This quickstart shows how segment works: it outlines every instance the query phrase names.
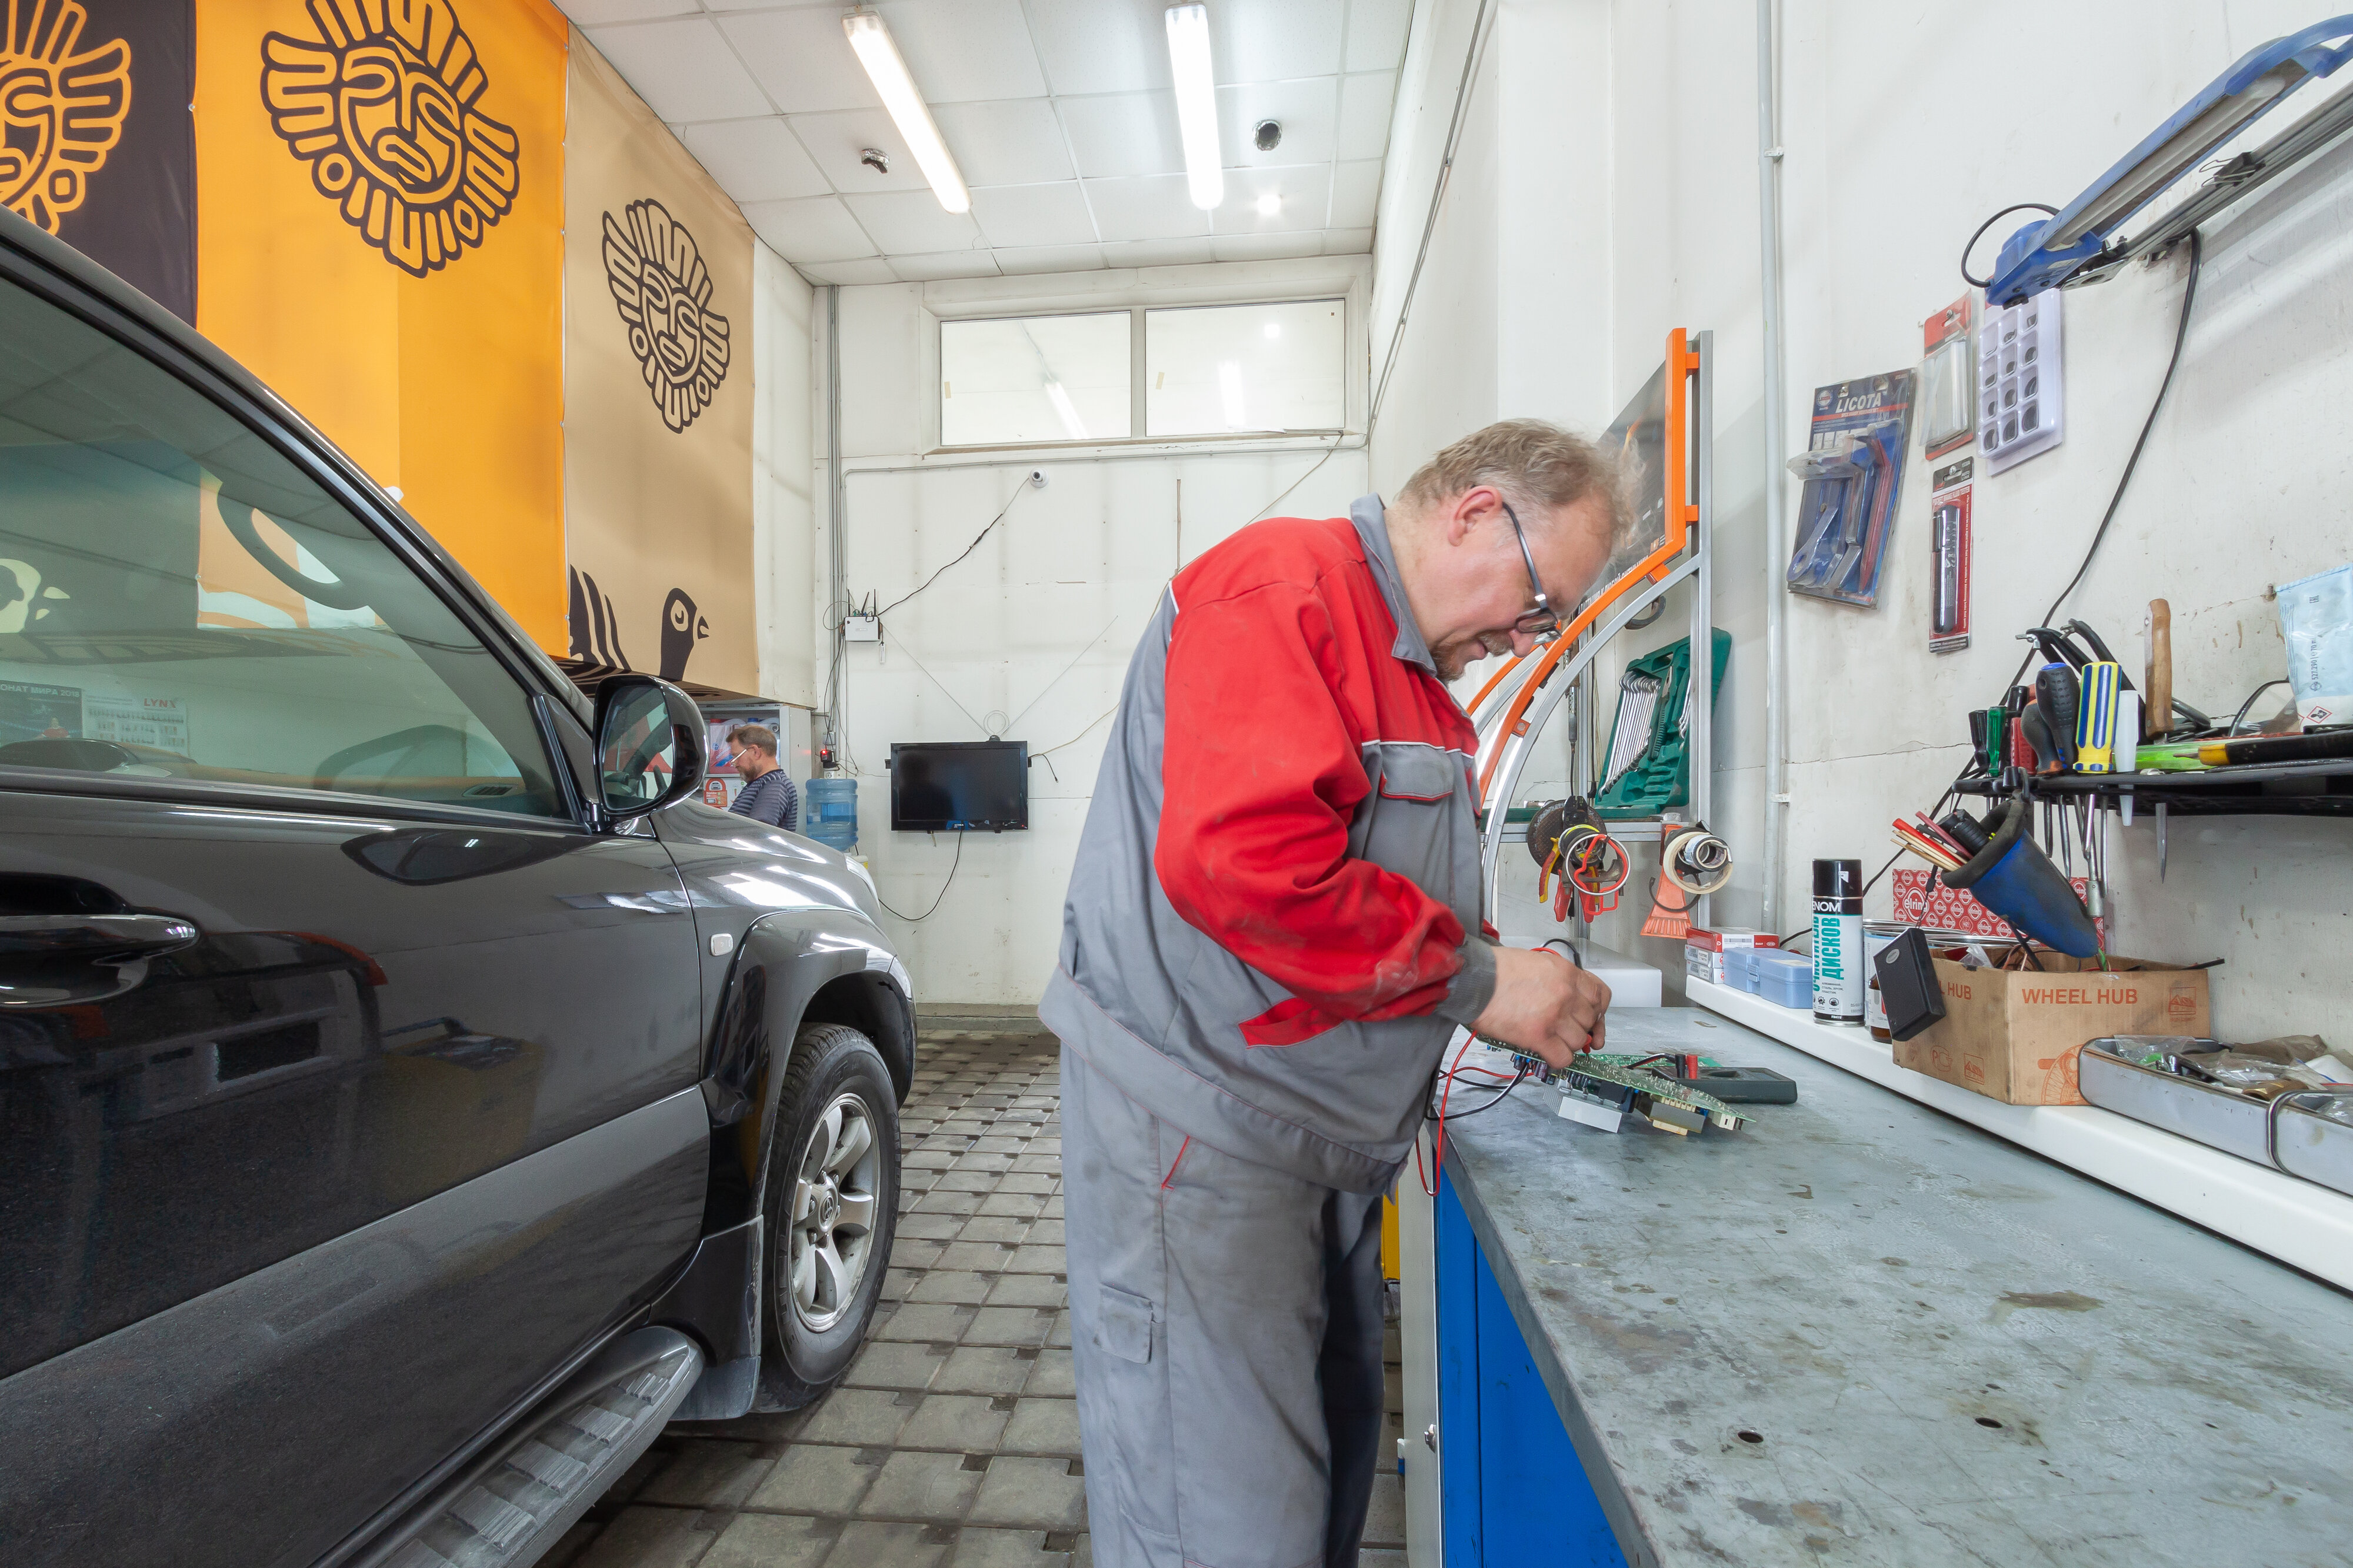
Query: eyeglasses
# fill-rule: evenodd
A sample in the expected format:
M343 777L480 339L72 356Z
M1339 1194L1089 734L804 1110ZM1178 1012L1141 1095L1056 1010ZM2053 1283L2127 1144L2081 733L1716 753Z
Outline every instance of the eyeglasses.
M1536 607L1521 615L1514 623L1514 630L1522 635L1536 637L1550 636L1559 630L1560 619L1541 583L1524 529L1510 504L1498 500L1510 520L1525 562Z

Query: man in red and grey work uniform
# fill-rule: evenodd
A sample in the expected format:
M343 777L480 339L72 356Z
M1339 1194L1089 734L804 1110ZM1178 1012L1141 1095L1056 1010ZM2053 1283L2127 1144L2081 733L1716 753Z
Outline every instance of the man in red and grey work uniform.
M1600 1037L1607 989L1558 954L1496 947L1484 924L1473 811L1474 731L1445 684L1485 654L1528 650L1575 605L1608 558L1621 514L1611 465L1592 445L1539 421L1509 421L1455 442L1415 474L1388 509L1368 495L1345 519L1273 519L1249 526L1178 573L1133 659L1071 878L1060 961L1039 1013L1060 1037L1069 1285L1091 1532L1103 1568L1307 1568L1354 1564L1376 1469L1383 1401L1379 1202L1411 1149L1443 1047L1461 1025L1560 1063Z

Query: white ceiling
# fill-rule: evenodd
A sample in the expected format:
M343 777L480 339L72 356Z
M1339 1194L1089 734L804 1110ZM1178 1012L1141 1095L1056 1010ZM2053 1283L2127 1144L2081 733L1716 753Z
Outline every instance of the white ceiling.
M1412 0L1208 0L1226 179L1224 203L1212 213L1192 206L1183 172L1160 0L881 0L882 14L974 194L970 215L948 215L930 192L843 37L842 0L558 0L563 8L736 201L764 239L816 282L866 283L1367 252ZM1255 124L1271 117L1284 127L1279 147L1262 154L1251 141ZM860 164L868 146L889 153L888 175ZM1269 192L1282 200L1278 214L1261 216L1255 203Z

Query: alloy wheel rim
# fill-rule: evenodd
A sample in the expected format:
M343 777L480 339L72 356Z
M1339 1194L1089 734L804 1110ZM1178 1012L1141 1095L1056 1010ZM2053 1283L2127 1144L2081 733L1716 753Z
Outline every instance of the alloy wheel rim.
M796 1318L808 1330L821 1333L836 1325L852 1308L871 1265L879 1210L883 1151L872 1112L862 1097L851 1091L837 1097L817 1121L798 1162L790 1196L787 1271L783 1291Z

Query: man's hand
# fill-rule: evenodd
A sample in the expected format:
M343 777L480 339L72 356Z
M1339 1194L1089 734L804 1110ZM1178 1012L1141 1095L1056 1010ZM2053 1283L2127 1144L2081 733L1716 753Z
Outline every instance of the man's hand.
M1609 999L1609 987L1585 970L1551 950L1526 950L1504 946L1496 950L1497 977L1493 996L1477 1022L1476 1032L1536 1056L1554 1068L1566 1067L1577 1052L1603 1046L1604 1016Z

